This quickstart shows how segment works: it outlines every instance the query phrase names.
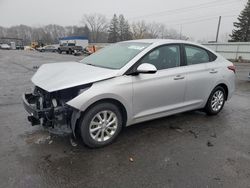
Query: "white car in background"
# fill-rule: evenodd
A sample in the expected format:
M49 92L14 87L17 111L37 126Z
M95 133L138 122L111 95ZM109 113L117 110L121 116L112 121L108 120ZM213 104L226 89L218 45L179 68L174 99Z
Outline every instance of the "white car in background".
M0 49L9 50L11 49L10 45L6 44L1 44L0 47Z
M52 45L45 45L47 46L37 48L36 50L40 52L57 52L58 46Z
M80 134L84 143L90 147L101 147L113 142L120 132L122 127L191 110L202 109L209 115L217 115L222 109L225 102L231 98L235 88L235 68L233 64L218 54L203 46L185 41L171 40L162 40L143 40L127 41L114 44L102 49L78 62L71 62L57 63L42 65L32 79L35 88L33 93L23 94L23 103L26 111L30 114L28 118L32 125L40 124L52 132Z

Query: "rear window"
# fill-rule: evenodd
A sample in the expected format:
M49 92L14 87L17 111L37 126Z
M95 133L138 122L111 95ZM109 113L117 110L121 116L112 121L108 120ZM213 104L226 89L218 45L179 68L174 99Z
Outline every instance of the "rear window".
M208 52L204 49L197 47L193 46L185 45L185 51L186 55L187 65L191 65L205 63L210 62L210 58Z

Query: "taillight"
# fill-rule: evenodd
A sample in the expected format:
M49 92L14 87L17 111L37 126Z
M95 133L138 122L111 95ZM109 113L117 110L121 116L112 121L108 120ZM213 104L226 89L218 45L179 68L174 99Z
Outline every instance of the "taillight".
M228 66L227 68L235 73L236 73L236 68L233 64L232 66Z

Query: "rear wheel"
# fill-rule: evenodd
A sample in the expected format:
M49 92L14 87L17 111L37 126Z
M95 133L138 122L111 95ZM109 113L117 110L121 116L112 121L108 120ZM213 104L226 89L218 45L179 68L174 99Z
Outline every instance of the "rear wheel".
M100 103L90 108L82 118L80 122L80 124L81 136L84 143L85 144L89 147L93 148L102 147L107 145L113 142L114 140L118 135L121 130L122 126L122 116L120 111L118 107L115 105L111 103Z
M223 108L226 98L225 91L223 87L219 86L217 86L211 93L208 100L206 105L205 110L208 115L215 115L219 113Z

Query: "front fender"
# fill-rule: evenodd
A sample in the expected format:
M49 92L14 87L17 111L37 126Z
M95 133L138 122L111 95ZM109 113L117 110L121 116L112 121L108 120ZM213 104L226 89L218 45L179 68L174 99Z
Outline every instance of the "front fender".
M118 101L125 107L127 113L127 117L128 123L132 115L132 86L131 81L132 83L131 77L127 76L122 76L120 77L115 77L117 78L101 81L102 82L93 83L92 87L91 87L73 99L67 102L67 104L80 111L85 111L88 107L97 102L101 100L108 99L112 99Z

